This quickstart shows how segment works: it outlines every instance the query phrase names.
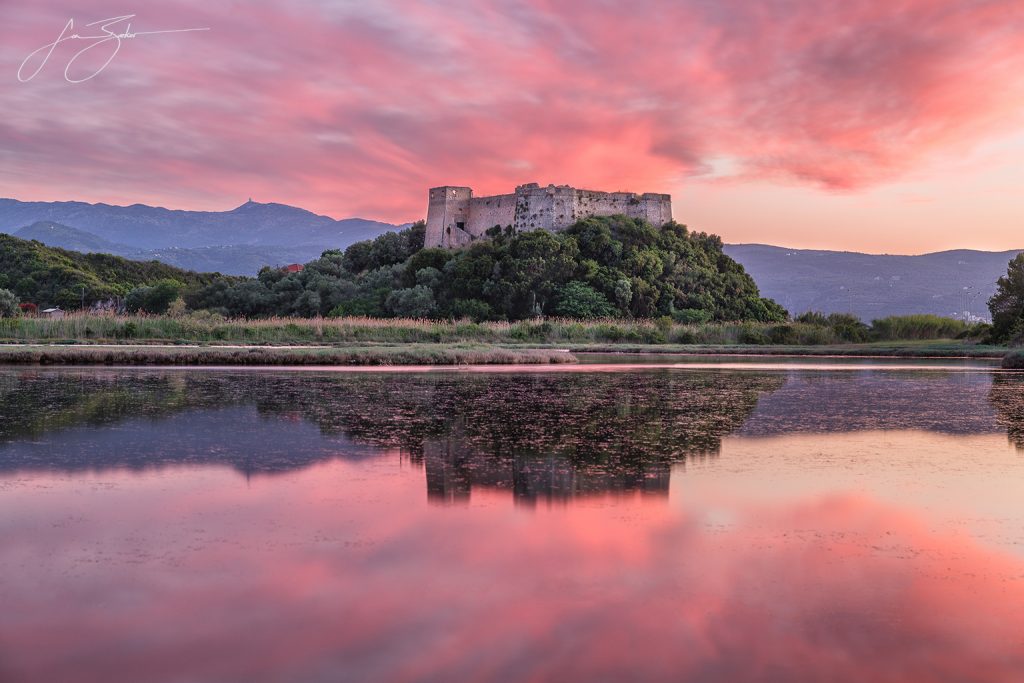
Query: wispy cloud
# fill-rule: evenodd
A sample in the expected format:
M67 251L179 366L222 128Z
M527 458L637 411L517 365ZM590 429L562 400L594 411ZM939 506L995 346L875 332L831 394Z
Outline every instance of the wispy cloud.
M707 0L614 2L523 0L431 3L397 0L365 3L268 0L217 3L177 0L137 11L136 30L210 26L210 33L158 36L128 42L103 75L79 86L63 82L57 61L28 84L13 76L24 54L53 39L70 16L80 23L124 13L101 0L60 1L0 6L6 37L0 46L0 96L0 175L6 194L130 201L177 197L183 205L214 207L248 195L300 204L328 213L407 219L424 213L424 187L445 183L471 184L480 191L499 191L522 181L565 182L594 187L669 191L684 178L706 175L722 182L722 158L729 159L727 179L758 178L843 190L872 187L1019 125L1024 101L1024 7L1018 0L806 0Z

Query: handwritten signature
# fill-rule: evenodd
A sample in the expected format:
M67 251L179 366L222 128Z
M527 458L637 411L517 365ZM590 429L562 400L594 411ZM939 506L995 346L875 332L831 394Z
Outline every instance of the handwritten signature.
M85 25L86 29L98 25L99 35L81 35L77 33L68 33L74 29L74 19L69 19L57 39L35 50L27 56L18 69L17 77L20 82L27 82L35 78L46 65L58 45L72 40L92 41L85 47L74 54L65 67L64 78L68 83L80 83L91 79L100 74L111 62L118 53L124 40L132 39L146 35L208 31L210 28L196 28L132 32L131 21L137 15L131 14L99 20ZM105 62L93 71L80 78L72 78L71 71L76 61L85 54L106 44L111 51ZM41 62L27 77L24 73L32 60L43 53Z

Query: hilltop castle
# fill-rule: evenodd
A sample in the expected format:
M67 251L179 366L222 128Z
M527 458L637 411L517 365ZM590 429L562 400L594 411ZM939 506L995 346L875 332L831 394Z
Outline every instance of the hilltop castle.
M653 193L605 192L576 189L566 185L541 187L536 183L517 186L514 193L474 198L470 187L443 186L430 189L425 239L425 247L460 247L476 239L495 226L510 226L516 231L546 230L557 231L566 228L582 218L620 214L644 219L657 227L672 220L670 195Z

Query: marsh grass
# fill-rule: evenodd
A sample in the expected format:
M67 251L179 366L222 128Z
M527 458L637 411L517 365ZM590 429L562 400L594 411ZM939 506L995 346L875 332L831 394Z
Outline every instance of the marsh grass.
M466 342L497 343L589 343L765 344L782 343L805 344L837 343L841 341L828 328L797 323L776 325L749 323L678 324L666 320L607 320L585 321L559 319L513 322L482 322L350 317L340 318L308 318L226 319L214 315L200 314L177 317L137 315L120 316L110 315L70 314L61 319L27 318L0 318L0 340L14 342L68 341L93 342L184 342L269 344L337 344L367 342L386 343L443 343Z
M282 348L263 346L240 348L210 346L200 347L167 347L126 345L113 347L84 345L64 346L49 345L0 347L0 364L75 365L173 365L192 366L249 365L258 366L291 365L322 366L355 365L477 365L500 364L554 364L577 362L576 357L564 351L549 349L512 349L483 346L472 346L413 344L399 347L301 348Z
M513 345L592 344L619 345L656 344L730 346L816 346L844 344L836 329L823 325L795 322L777 324L757 323L677 323L668 318L635 320L611 319L586 321L554 318L515 322L483 322L359 317L232 319L202 312L183 316L69 314L62 319L29 318L0 318L0 341L26 343L63 341L73 343L180 343L276 345L433 344L472 343ZM933 339L937 336L953 337L965 331L964 324L933 316L907 316L877 322L885 332L884 340Z

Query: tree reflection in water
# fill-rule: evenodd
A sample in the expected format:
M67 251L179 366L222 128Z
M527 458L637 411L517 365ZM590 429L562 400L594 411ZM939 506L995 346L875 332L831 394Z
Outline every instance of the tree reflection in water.
M25 441L80 428L100 431L117 423L146 418L152 425L187 414L192 435L208 439L180 453L173 443L131 445L123 442L116 448L53 448L42 453L7 449L0 469L39 468L74 470L226 462L246 472L288 471L331 457L366 454L365 445L382 450L401 449L425 468L430 499L451 502L465 497L473 485L509 489L522 501L607 491L667 492L669 465L718 453L721 438L741 426L763 393L775 390L786 381L780 374L652 371L623 373L367 374L153 372L111 371L0 373L0 411L13 417L0 425L0 442ZM253 405L264 421L296 419L317 426L322 443L293 443L282 453L279 445L246 442L247 425L237 421L259 419L226 409ZM202 428L206 422L224 420L222 428Z

